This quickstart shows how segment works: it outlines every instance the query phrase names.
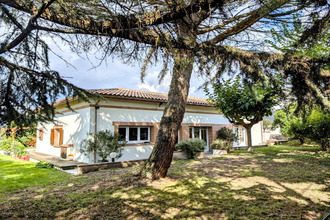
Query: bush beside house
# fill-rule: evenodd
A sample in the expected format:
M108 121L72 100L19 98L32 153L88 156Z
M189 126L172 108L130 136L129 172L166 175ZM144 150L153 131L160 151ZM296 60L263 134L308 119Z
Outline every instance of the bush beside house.
M226 127L224 127L217 131L217 138L211 145L211 149L214 155L217 154L215 155L223 154L223 152L215 152L215 150L226 151L224 152L229 153L233 148L233 142L238 140L238 134L234 133L233 130Z
M103 130L105 131L100 131L95 134L91 133L88 134L89 138L83 140L81 147L81 152L87 155L91 153L95 153L98 154L101 159L101 162L108 162L108 157L111 153L115 152L116 154L115 158L119 159L122 155L123 148L126 144L126 141L122 141L120 136L117 132L112 133L112 132L108 130Z
M229 153L232 148L233 150L233 143L226 140L216 139L211 145L211 150L214 152L214 150L217 150L226 151L226 153ZM214 154L216 153L212 153ZM217 154L219 154L218 152Z
M232 143L238 140L238 134L234 133L233 130L226 127L224 127L220 129L217 132L217 139L224 140Z
M180 142L175 146L177 150L180 150L186 153L187 155L187 159L194 159L197 157L198 153L203 152L205 148L206 142L202 140L196 140L192 141L191 139L189 140L185 140L181 142Z

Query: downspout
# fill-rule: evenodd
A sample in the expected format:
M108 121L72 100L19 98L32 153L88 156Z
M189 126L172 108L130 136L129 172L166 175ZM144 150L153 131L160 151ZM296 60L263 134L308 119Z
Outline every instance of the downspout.
M97 131L97 111L100 107L99 108L98 103L101 101L99 100L98 100L95 105L94 125L94 142L96 138L96 136L95 138ZM96 159L97 153L98 152L94 151L94 163L96 163Z

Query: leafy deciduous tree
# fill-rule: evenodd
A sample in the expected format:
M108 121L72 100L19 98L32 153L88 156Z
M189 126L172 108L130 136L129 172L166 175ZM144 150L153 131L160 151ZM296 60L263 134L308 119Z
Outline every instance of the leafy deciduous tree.
M302 111L298 112L294 112L297 106L292 104L283 109L275 111L274 118L273 127L275 127L279 126L282 134L286 136L289 136L294 139L298 139L302 145L303 143L304 145L305 139L307 136L306 129L306 125L304 117L304 113Z
M262 120L264 116L272 115L272 109L278 102L277 98L281 88L278 84L267 84L257 83L252 85L247 82L243 83L240 77L238 77L233 80L228 80L223 83L217 83L213 84L214 93L208 92L210 103L217 109L234 125L242 125L247 131L249 150L252 150L252 139L251 130L252 126Z

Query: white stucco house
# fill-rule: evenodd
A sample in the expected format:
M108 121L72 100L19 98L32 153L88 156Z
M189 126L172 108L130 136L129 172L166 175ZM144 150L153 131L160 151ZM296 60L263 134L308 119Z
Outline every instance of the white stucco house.
M167 94L158 93L118 88L114 89L102 89L90 90L90 92L101 95L105 99L95 100L90 100L90 103L76 99L70 99L70 105L72 110L67 108L65 100L60 100L55 103L56 109L56 124L52 123L38 125L38 137L35 151L65 158L69 154L74 154L74 160L89 163L94 163L94 156L81 153L80 148L82 140L88 137L88 132L95 132L108 129L114 132L118 132L126 138L127 144L124 149L123 156L115 161L122 161L142 159L147 159L151 153L157 134L161 117L167 100ZM233 128L227 119L207 103L206 99L189 97L187 103L185 115L179 131L179 141L190 138L195 139L197 138L204 139L207 144L205 151L210 151L210 146L216 137L216 133L221 127L225 127ZM263 143L263 133L261 122L253 126L252 130L253 140L253 145L258 145ZM241 126L236 128L240 135L240 141L233 146L247 146L246 131Z

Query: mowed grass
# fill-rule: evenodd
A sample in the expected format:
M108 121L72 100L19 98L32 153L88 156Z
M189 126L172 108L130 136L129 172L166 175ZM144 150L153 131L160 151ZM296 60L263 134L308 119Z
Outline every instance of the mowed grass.
M13 193L23 188L32 187L43 187L53 183L60 182L66 178L70 178L70 174L64 173L65 172L60 172L54 169L44 169L36 168L34 163L19 160L11 158L12 157L4 156L0 155L0 200L4 196L3 194Z
M29 219L164 219L291 219L321 219L330 211L330 155L320 151L318 147L300 147L274 146L257 149L251 153L244 151L236 151L230 155L213 157L195 160L182 160L173 162L167 178L156 181L141 180L135 175L138 171L139 167L105 170L78 176L70 176L62 172L50 169L41 169L33 168L33 164L13 161L0 156L1 182L1 190L3 197L0 201L0 218ZM32 178L24 179L20 174L15 178L15 173L24 173L25 168L30 172L41 173ZM12 168L4 173L1 172L8 166ZM22 184L12 183L16 180ZM10 187L2 186L7 183Z

